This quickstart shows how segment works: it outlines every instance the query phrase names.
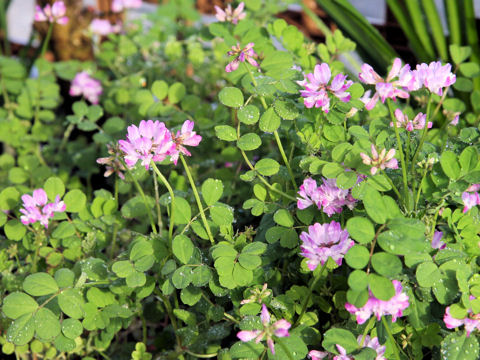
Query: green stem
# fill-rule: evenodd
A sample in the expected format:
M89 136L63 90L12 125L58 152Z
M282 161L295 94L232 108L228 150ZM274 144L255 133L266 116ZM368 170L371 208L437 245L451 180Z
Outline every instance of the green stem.
M163 225L161 213L159 198L158 183L157 177L157 173L155 171L153 172L154 178L154 183L155 201L157 213L157 224L159 229L159 233L161 236Z
M302 307L301 313L295 322L292 327L293 328L297 327L300 323L301 320L306 312L307 307L312 295L314 287L320 279L326 267L326 261L325 261L316 277L314 279L312 283L309 288L309 293Z
M118 230L118 224L115 222L113 231L112 236L112 240L110 250L110 259L113 259L114 253L115 255L116 241ZM116 175L117 174L114 174L115 178L114 183L114 198L117 205L117 210L118 208L119 201L118 198L118 179Z
M168 181L158 169L153 161L151 162L152 166L159 179L160 179L167 189L170 195L171 199L170 223L169 226L169 238L171 244L171 242L173 237L174 217L175 196L173 190Z
M423 173L423 175L418 187L417 194L415 202L415 208L414 206L415 211L417 210L418 206L418 204L420 197L422 189L422 184L424 180L428 170L428 168L426 168Z
M180 154L180 158L184 167L186 173L193 191L199 210L201 218L206 230L211 243L214 244L214 240L211 232L210 227L207 221L201 201L195 184L192 176L188 166L182 154Z
M400 160L401 161L402 173L404 189L404 198L403 200L406 208L408 208L409 200L408 186L407 173L407 169L405 163L405 159L401 140L399 132L397 125L397 120L394 114L393 107L391 99L387 99L388 106L393 124L395 135L397 140Z
M180 348L182 345L181 340L177 333L178 329L178 327L176 321L176 317L174 316L172 308L168 298L158 289L155 289L155 294L159 296L163 302L168 315L171 321L177 343L177 344Z
M122 161L127 172L134 183L135 186L137 190L140 194L142 198L147 211L147 213L149 218L153 233L157 235L157 230L150 210L151 210L147 202L147 200L143 191L143 190L138 182L134 177L131 171L126 164Z
M45 38L42 47L41 52L39 57L42 58L43 58L46 51L52 35L54 23L52 21L49 25L49 27Z
M394 338L388 323L387 322L385 316L382 316L382 322L387 332L389 338L391 342L394 349L394 354L396 359L399 360L400 360L400 357L398 347L396 342Z
M361 340L360 345L359 343L359 348L363 348L364 346L364 342L367 335L367 334L374 323L376 318L373 316L372 316L367 324L367 325L364 330Z
M146 320L143 314L143 311L140 311L140 316L142 324L142 336L143 342L147 347L147 329Z
M390 178L385 172L384 170L381 170L381 172L385 177L392 187L392 188L396 194L399 200L402 198L400 193L398 189L394 184L392 180Z
M416 160L423 145L424 141L425 141L428 129L428 122L430 118L429 116L432 100L432 95L430 95L427 105L426 113L425 126L423 130L422 136L421 139L412 159L411 167L411 171L412 175L414 173L414 169L416 162Z
M213 358L217 356L218 354L219 353L205 354L200 354L194 353L186 349L183 351L188 354L197 358Z

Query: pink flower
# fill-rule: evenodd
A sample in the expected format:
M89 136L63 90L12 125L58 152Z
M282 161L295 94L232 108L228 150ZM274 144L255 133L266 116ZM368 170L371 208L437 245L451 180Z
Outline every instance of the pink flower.
M437 249L441 250L445 248L446 247L446 243L442 241L441 240L443 236L443 232L439 231L435 231L432 239L431 246L433 249Z
M385 80L376 73L371 66L367 64L362 64L361 71L358 76L361 81L366 84L375 85L376 92L374 95L366 105L366 110L371 110L380 98L383 104L388 97L394 100L398 97L403 98L409 98L409 93L404 89L408 89L410 85L414 80L413 75L408 64L401 66L401 58L396 58L393 63L392 67L386 79Z
M192 131L194 126L194 121L186 120L183 125L180 132L179 130L176 135L172 135L172 139L175 144L175 149L171 153L171 158L175 165L177 164L178 158L181 153L187 156L191 156L191 153L182 145L194 146L198 146L202 138L201 136L196 134L196 132Z
M301 95L304 99L304 103L307 108L311 108L315 106L317 108L321 107L325 113L329 113L330 102L329 93L331 93L342 101L347 103L350 99L350 94L346 91L353 83L351 80L346 81L347 76L342 74L337 74L329 84L331 77L331 71L327 63L324 63L315 65L314 72L306 75L306 79L302 81L296 82L300 85L305 87L305 90L300 91Z
M21 222L25 225L39 221L45 228L48 228L49 219L54 216L54 212L61 212L65 211L66 206L63 201L60 201L60 196L57 195L53 203L47 203L48 199L45 190L40 188L33 191L33 196L26 194L24 194L21 198L23 202L23 208L19 210L23 214L20 218Z
M421 112L417 114L413 120L409 120L407 116L399 109L395 109L395 117L397 120L397 129L402 127L406 129L406 130L410 132L414 130L422 130L425 126L426 118L426 114L421 113ZM429 130L432 126L432 122L428 122L427 127ZM389 126L395 126L392 121Z
M413 70L414 81L410 85L410 90L417 90L425 86L431 92L441 96L443 93L443 88L447 87L455 83L457 77L451 71L451 65L447 64L442 66L441 62L432 62L428 65L424 63L417 65L416 70Z
M463 214L464 213L465 213L475 206L480 204L480 197L478 193L477 192L473 193L468 192L468 188L467 191L463 192L462 195L462 200L464 204Z
M349 237L348 230L342 230L341 225L333 220L331 223L322 224L316 223L313 225L308 227L308 232L302 232L300 236L302 243L300 247L302 256L308 258L307 264L310 270L315 270L319 264L324 265L330 256L340 267L344 256L355 243Z
M339 353L340 354L335 356L334 355L333 360L353 360L352 358L347 355L346 349L341 346L337 344L336 343L336 347Z
M142 6L142 0L113 0L111 7L112 12L120 12L126 9L134 8L138 8Z
M372 143L371 148L372 155L371 159L366 153L359 153L362 159L364 164L372 166L370 171L372 175L375 175L378 170L379 169L383 170L387 168L396 169L398 168L398 164L397 159L394 158L395 154L395 149L390 149L387 153L385 148L378 154L376 147Z
M109 177L111 174L116 173L122 180L126 179L123 173L126 169L120 159L122 154L117 144L113 146L108 144L107 145L108 153L110 156L96 159L96 162L106 166L106 170L104 174L105 177Z
M260 318L262 322L263 328L262 330L242 331L238 332L237 336L241 341L246 342L250 341L254 339L257 344L265 338L272 354L275 354L274 344L273 340L273 336L280 337L288 337L291 324L284 319L279 320L270 325L271 320L270 315L265 304L262 304L262 309Z
M228 4L227 9L223 10L219 7L215 5L216 17L220 22L230 22L234 24L237 24L239 20L241 20L245 18L247 13L243 12L244 6L244 2L241 2L236 9L232 10L231 4Z
M451 329L459 327L463 325L465 326L467 337L469 337L471 332L475 330L475 329L480 330L480 314L473 314L472 309L467 310L468 316L462 319L457 319L451 316L450 311L450 307L447 307L445 311L444 320L443 318L445 324L448 329ZM471 295L471 300L474 299Z
M366 335L363 343L363 347L367 347L371 348L375 350L377 354L375 360L387 360L387 359L384 355L384 354L386 350L386 346L382 346L379 342L377 337L370 338L370 336ZM359 345L362 345L362 335L357 336L357 341Z
M103 91L101 84L101 82L89 76L89 74L85 71L80 72L76 74L76 75L72 81L69 93L72 96L78 96L82 95L89 101L93 104L98 104L99 98Z
M47 4L43 9L37 5L35 9L35 13L34 17L35 21L42 22L47 21L51 23L56 23L62 25L67 24L69 19L65 16L66 12L66 7L63 1L56 1L53 5Z
M103 19L93 19L90 25L90 31L94 34L101 36L105 36L111 33L117 33L121 30L121 26L119 25L112 25L109 20Z
M258 56L253 49L254 43L250 43L246 45L242 50L238 42L237 45L232 47L232 50L227 53L230 56L236 56L235 59L228 64L225 69L226 72L231 72L236 70L239 66L240 62L244 62L246 61L253 66L258 67L257 61L253 58Z
M148 171L151 161L158 162L162 161L175 150L175 144L172 140L171 134L163 122L148 120L149 121L142 120L138 126L132 125L127 128L127 140L119 140L120 149L125 153L125 162L129 168L133 168L139 159L141 163Z
M301 196L297 198L297 205L298 209L302 210L320 201L320 193L319 193L316 181L310 178L306 178L303 183L299 188L298 194Z
M358 308L351 304L346 302L345 306L346 310L355 315L358 324L363 324L370 318L372 314L376 316L379 321L383 315L392 315L392 322L395 322L397 318L403 316L403 312L409 305L409 296L402 292L403 288L400 282L394 279L392 283L395 289L395 295L387 301L377 299L370 290L369 293L370 296L365 305L360 308Z

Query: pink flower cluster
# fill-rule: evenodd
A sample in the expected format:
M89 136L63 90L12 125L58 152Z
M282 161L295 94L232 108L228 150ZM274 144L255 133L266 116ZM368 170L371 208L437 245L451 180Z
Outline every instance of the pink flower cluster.
M375 86L376 93L365 106L367 110L371 110L375 106L380 98L383 104L387 98L394 100L398 98L409 98L409 91L414 91L425 87L431 92L442 96L443 88L450 86L456 81L456 77L451 71L451 64L442 65L440 62L432 62L428 65L424 63L417 65L416 69L412 71L407 63L402 67L401 59L396 58L393 63L392 67L385 80L377 74L369 64L363 64L359 76L361 82Z
M421 113L421 112L417 114L413 120L409 120L407 115L403 113L400 109L396 109L394 114L397 121L397 128L404 128L411 133L414 130L419 130L424 129L426 121L426 114ZM426 128L430 129L433 124L429 121ZM389 126L395 126L392 121Z
M142 0L113 0L111 7L112 12L120 12L126 9L137 8L141 7L142 3Z
M53 217L55 212L65 212L66 206L64 202L60 200L60 196L57 195L53 203L47 203L48 199L45 190L40 188L33 191L33 196L26 194L24 194L21 198L23 202L23 208L19 210L23 214L20 218L21 222L25 225L37 222L39 222L46 228L48 228L49 219Z
M347 76L342 74L337 74L330 83L332 74L329 66L326 62L315 66L313 73L308 73L303 81L296 82L300 85L305 87L305 90L301 90L300 93L304 99L304 103L307 108L317 107L318 109L320 106L325 113L329 113L330 103L329 92L344 102L348 102L351 98L350 94L346 91L353 83L351 80L346 81Z
M461 326L465 326L467 337L469 337L471 332L476 329L480 331L480 314L474 314L471 308L467 310L468 316L462 319L457 319L451 316L450 311L450 307L447 307L445 311L444 320L443 318L445 324L448 329L453 329ZM476 298L470 295L470 301Z
M244 6L244 2L241 2L238 6L238 7L233 10L232 9L231 4L228 4L227 8L224 10L219 7L215 5L214 7L216 12L216 18L221 22L230 22L234 24L237 24L239 20L241 20L245 18L247 13L243 12Z
M198 146L202 138L193 131L194 122L187 120L184 123L180 131L175 135L167 129L163 122L148 120L149 121L142 120L138 126L132 125L127 128L127 140L119 140L120 150L124 152L125 156L125 161L128 167L132 168L140 159L142 164L148 171L151 161L158 162L162 161L169 155L171 159L176 165L180 153L190 157L190 152L182 145L194 146Z
M371 348L376 351L377 355L374 360L388 360L384 355L386 350L386 346L382 346L379 342L377 337L370 338L367 334L362 345L362 335L357 336L357 341L360 346L367 347ZM341 346L337 344L336 346L339 353L339 355L334 355L324 351L320 351L314 350L310 351L308 355L313 360L320 360L326 358L332 358L333 355L333 360L353 360L353 357L348 356L345 349Z
M442 250L443 249L446 247L446 243L441 240L443 236L443 232L439 231L435 231L432 239L431 246L434 249Z
M297 198L297 207L302 210L314 204L330 217L335 213L341 213L345 205L351 210L353 209L357 200L353 198L350 192L351 189L340 189L336 184L336 179L323 179L323 184L318 187L316 181L310 178L306 178L301 186L300 186L298 194L301 196ZM359 176L357 183L362 180Z
M355 243L349 238L349 234L347 230L342 230L341 225L337 222L333 221L330 223L322 224L316 223L313 225L308 227L308 232L302 232L300 236L302 243L300 247L302 256L308 258L307 263L310 270L315 270L319 264L323 265L330 258L336 262L339 267L342 263L342 259L347 252Z
M237 45L232 47L232 50L227 53L230 56L235 56L235 59L228 64L225 69L226 72L232 72L238 69L240 62L244 62L246 61L253 66L258 67L257 61L253 58L258 56L253 49L254 42L247 44L243 49L238 42Z
M364 153L359 153L362 159L364 164L372 166L371 167L370 171L372 175L375 175L378 169L384 170L387 168L394 169L398 169L398 161L394 157L396 152L395 149L390 149L387 153L385 148L381 151L379 155L376 148L372 143L371 148L372 157L371 157Z
M62 25L67 24L69 19L66 15L66 7L63 1L57 1L52 5L48 4L42 9L40 6L36 5L34 19L39 22L43 22L47 21L51 23L56 23Z
M369 298L364 306L358 308L351 304L346 302L345 306L346 310L356 316L356 320L358 324L363 324L370 318L372 314L376 316L379 321L383 315L392 315L392 321L395 322L397 318L403 316L403 312L409 305L409 299L408 295L402 292L403 288L400 282L393 279L392 283L395 289L395 295L387 301L377 299L369 290Z
M462 193L462 199L464 206L463 213L465 213L475 206L480 204L480 196L478 192L480 189L480 184L473 184Z
M105 19L101 19L95 18L97 19L93 19L90 25L90 31L94 34L101 36L105 36L112 33L119 33L121 30L121 25L119 24L112 25L109 20Z
M76 74L76 75L72 81L69 93L72 96L78 96L82 95L89 101L93 104L98 104L99 98L103 91L100 81L90 77L86 70L81 72Z
M275 354L275 350L274 345L273 336L280 337L287 337L290 335L288 330L290 329L291 325L289 322L284 319L279 320L270 325L271 318L266 306L262 303L262 309L260 318L262 322L263 328L262 330L256 330L248 331L244 330L237 333L237 337L244 342L248 342L254 339L257 344L265 338L272 354Z

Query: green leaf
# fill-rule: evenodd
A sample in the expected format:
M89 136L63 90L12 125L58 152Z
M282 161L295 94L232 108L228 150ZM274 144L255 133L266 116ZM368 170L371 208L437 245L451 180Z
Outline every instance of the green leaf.
M239 120L243 123L248 125L252 125L256 123L259 119L260 113L257 107L254 105L249 104L239 109L237 115Z
M145 240L140 240L135 243L130 252L130 253L129 257L131 261L135 262L145 257L150 256L154 254L154 250L151 243Z
M280 209L275 212L274 217L273 217L275 222L279 225L289 228L293 226L294 224L294 220L292 216L288 210L284 209Z
M173 274L172 279L173 284L177 289L181 289L185 288L191 283L193 275L192 268L186 266L182 266L175 270Z
M0 193L0 210L10 210L17 206L18 202L20 198L20 194L16 188L12 187L5 187Z
M345 260L349 266L355 269L361 269L365 267L368 263L370 258L369 252L366 247L359 245L355 245L349 249L345 256Z
M471 336L467 337L465 332L455 332L450 334L441 342L441 360L474 360L478 359L479 355L479 345L476 336Z
M75 228L74 224L66 221L63 221L56 227L51 236L57 239L64 239L72 236L75 235Z
M240 264L236 263L234 266L233 273L233 279L238 286L247 286L252 282L253 278L253 274L251 270L246 269L242 266Z
M177 82L176 82L169 87L168 92L168 100L171 104L175 104L180 102L184 97L186 93L186 89L183 83Z
M216 203L222 196L224 187L222 181L220 180L210 178L205 180L201 188L202 196L206 204L210 206Z
M66 211L69 212L80 212L85 207L86 201L87 200L86 196L82 191L78 189L75 189L70 191L65 195L64 200L64 201L66 205Z
M254 341L246 342L241 342L239 341L233 345L230 349L230 356L234 359L259 359L265 348L262 343L255 343Z
M35 326L35 323L31 313L29 313L21 316L14 321L8 328L6 336L6 340L18 346L25 345L33 338Z
M260 119L259 126L260 130L264 131L262 132L272 133L278 129L280 127L281 121L280 117L278 116L273 108L268 108L262 115Z
M26 277L23 283L23 287L24 291L25 291L31 295L36 296L42 296L52 294L58 291L59 288L56 282L52 276L46 273L36 273Z
M451 44L449 48L452 59L453 60L455 64L459 64L463 62L470 57L471 53L471 48L468 46L464 46L460 47L459 45L455 44Z
M357 341L354 335L349 331L345 329L337 328L333 328L326 331L323 338L322 345L327 351L336 353L338 350L336 346L337 344L340 345L349 353L357 349L358 345Z
M260 267L262 262L260 257L258 256L243 253L239 255L238 260L240 264L243 267L248 270L254 270Z
M22 240L22 239L26 233L26 227L19 221L15 219L11 220L9 220L4 226L4 231L7 238L13 241L17 241Z
M274 345L275 349L275 356L268 350L268 358L272 360L283 360L288 359L301 360L305 359L308 352L307 347L304 342L299 336L291 333L288 337L277 338ZM290 353L288 354L284 353L286 349ZM283 342L283 346L279 345Z
M191 240L187 236L183 235L177 235L173 240L172 245L172 249L173 253L183 264L187 264L194 252L194 246Z
M135 271L133 265L130 261L126 260L122 260L124 261L118 261L114 263L112 267L112 271L116 273L119 277L125 278L129 275Z
M26 182L29 178L29 174L23 169L18 167L13 167L15 168L10 169L8 174L8 178L11 183L16 184L22 184Z
M398 256L383 252L378 252L372 255L371 261L373 269L379 274L389 278L393 277L398 274L402 272L402 263Z
M7 317L12 319L16 319L26 314L30 314L34 312L38 307L37 302L30 296L24 293L20 292L13 292L4 298L3 302L2 311Z
M387 219L387 214L385 206L382 197L378 191L374 189L370 186L367 186L365 196L363 199L364 206L367 213L372 220L378 224L384 224Z
M176 196L175 198L175 202L173 211L174 219L175 224L179 225L186 224L190 221L191 217L191 208L188 202L188 201L183 198Z
M442 169L446 175L450 178L455 180L459 177L460 173L460 166L457 160L456 154L451 151L444 151L441 156L440 158L440 162Z
M83 297L81 293L78 289L66 289L58 295L58 303L63 313L70 317L74 319L81 319L84 315L84 301Z
M385 277L370 273L368 276L368 281L370 289L375 297L378 299L386 301L391 299L395 294L395 290L391 281Z
M251 151L256 149L261 146L262 142L260 138L257 134L253 133L248 133L244 135L243 135L239 138L237 142L237 146L241 149L245 151Z
M155 80L152 85L151 90L154 96L159 100L164 100L168 93L168 85L165 81L161 80Z
M346 226L348 232L351 238L362 244L366 244L370 243L373 239L375 235L375 230L373 224L367 218L361 217L353 217L348 220Z
M432 262L424 262L419 265L416 270L416 277L418 282L420 286L425 287L432 287L437 280L438 282L441 278L441 273L436 264Z
M232 208L226 205L221 203L216 203L218 204L214 205L210 208L210 215L214 223L220 226L223 225L230 225L233 221L234 220Z
M83 331L83 327L81 322L80 321L76 319L69 318L64 320L63 319L61 326L62 331L65 336L70 339L74 339L81 335Z
M132 288L144 286L146 282L146 275L142 272L135 271L131 273L126 277L126 282L127 286Z
M299 112L294 102L292 101L277 100L274 104L274 108L276 113L282 118L286 120L293 120L295 119L299 116Z
M59 334L61 330L60 322L59 321L52 311L44 307L38 310L34 316L35 328L35 333L37 338L48 341L51 340Z
M222 140L227 141L233 141L237 140L237 134L236 129L232 127L227 125L218 125L220 126L215 126L215 132L217 137Z
M205 265L202 265L195 268L192 274L192 284L197 287L201 287L207 285L213 276L209 267Z
M237 108L243 105L244 101L244 98L242 93L240 89L233 87L225 87L220 91L219 96L219 98L220 102L226 106L230 107Z
M472 146L465 148L462 152L459 157L459 161L463 173L469 173L469 172L474 170L475 169L478 162L478 154L476 149Z
M76 345L75 341L64 336L64 335L61 334L55 338L54 345L57 350L61 352L69 352L75 349Z
M258 161L255 165L255 170L259 172L261 175L266 176L272 176L278 173L280 166L278 162L272 159L271 159L265 158L267 159L262 159Z

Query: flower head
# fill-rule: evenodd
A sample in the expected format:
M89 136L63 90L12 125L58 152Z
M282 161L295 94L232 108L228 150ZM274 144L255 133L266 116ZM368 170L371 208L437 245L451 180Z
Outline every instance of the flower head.
M314 271L319 264L323 265L328 259L330 257L339 265L341 265L343 257L354 244L353 240L349 239L349 234L347 230L342 230L341 225L334 221L330 223L321 224L317 223L308 227L308 232L302 232L300 236L302 243L300 247L302 256L308 258L307 264L310 270Z
M48 223L50 218L53 217L55 212L65 212L66 206L63 201L60 201L60 196L57 195L53 203L47 203L48 199L45 190L40 188L33 191L33 195L24 194L21 198L23 202L23 208L19 210L23 214L20 218L21 222L25 225L39 221L45 228L48 228Z
M284 319L279 320L271 324L271 318L267 308L263 303L260 317L262 322L263 330L241 331L236 335L241 341L246 342L250 341L254 339L257 344L265 338L272 354L275 354L275 350L274 345L273 336L280 337L288 337L291 324Z
M479 192L469 192L467 188L467 191L463 192L462 195L462 199L464 206L463 213L465 213L475 206L480 204L480 197L478 193Z
M366 335L363 343L363 347L367 347L371 348L376 351L377 355L375 359L376 360L387 360L387 359L384 355L384 354L386 350L386 346L382 346L379 342L377 337L370 338L370 336ZM357 340L358 344L361 345L362 343L362 335L358 335Z
M456 79L456 75L451 72L451 65L447 64L442 66L441 62L432 62L429 64L423 63L418 65L412 72L414 80L410 85L410 90L417 90L425 86L429 91L438 95L442 96L443 92L443 88L447 87L455 83Z
M80 72L76 74L76 75L72 81L69 93L72 96L78 96L82 95L89 101L93 104L98 104L99 98L103 91L101 84L101 82L89 76L89 74L85 71Z
M120 150L125 153L125 162L130 169L140 160L142 164L148 171L151 161L158 162L162 161L176 149L175 143L172 140L171 134L163 122L148 120L149 121L142 120L138 126L132 125L127 128L127 140L119 140Z
M67 24L69 19L65 16L66 12L66 7L63 1L56 1L53 5L47 4L43 9L37 5L35 9L35 16L34 14L35 21L42 22L49 21L47 22L63 25Z
M432 239L431 246L433 249L437 249L441 250L445 248L446 247L446 243L442 241L441 240L443 236L443 232L439 231L435 231Z
M395 114L397 129L402 127L406 129L406 130L410 132L414 130L422 130L425 126L426 118L426 114L421 113L421 112L417 114L413 120L409 120L407 115L403 113L400 109L396 109L394 114ZM429 121L426 128L431 128L433 124ZM395 126L392 121L389 126Z
M120 31L121 27L120 25L112 25L109 20L95 18L97 19L93 19L90 25L90 31L94 34L101 36L105 36L111 33L117 33Z
M315 350L311 350L308 354L311 360L319 360L324 359L324 358L329 356L329 353L327 352Z
M362 159L364 164L372 166L370 171L372 175L375 175L378 170L379 169L383 170L387 168L396 169L398 168L398 161L394 158L395 154L395 149L390 149L387 153L385 148L378 154L376 147L372 143L371 148L372 157L371 157L364 153L359 153Z
M367 347L371 348L376 351L377 355L375 360L387 360L384 354L386 350L386 346L382 346L379 342L377 337L370 338L370 336L366 334L364 339L362 335L358 335L357 340L358 344L364 348ZM326 358L326 357L330 358L334 355L327 352L313 350L307 355L313 360L318 360ZM339 354L334 356L332 360L353 360L352 357L348 356L345 348L337 344L336 343L336 347Z
M300 93L304 99L304 103L307 108L317 107L318 109L320 106L325 113L329 112L330 103L329 92L344 102L348 102L351 96L346 90L354 83L350 80L346 80L347 76L342 74L337 74L330 83L331 75L331 71L329 65L325 63L315 65L314 73L308 73L303 81L296 82L300 85L305 87L305 90L301 90Z
M394 100L398 97L401 98L408 98L409 94L407 90L414 79L409 65L407 64L402 67L401 58L396 58L393 63L392 67L385 80L377 74L369 64L362 64L361 71L358 76L361 81L366 84L375 85L376 93L365 106L367 110L371 110L373 108L380 98L383 104L388 97Z
M313 204L317 204L320 200L320 193L318 190L317 182L310 178L306 178L303 183L299 188L299 192L298 193L300 197L297 198L297 205L298 209L302 210L307 208Z
M467 337L469 337L471 332L476 329L480 331L480 315L473 313L472 309L467 309L467 316L462 319L457 319L453 317L450 313L450 307L447 307L445 311L444 320L443 318L445 324L448 329L451 329L459 327L463 325L465 326ZM475 299L475 297L471 296L470 299L471 300Z
M397 318L403 316L403 312L409 305L409 299L408 295L402 292L403 288L400 282L394 279L392 282L395 290L395 295L390 299L386 301L382 300L376 298L370 290L369 293L369 298L366 303L360 309L351 304L346 302L345 306L346 310L355 315L358 324L362 324L371 317L372 314L376 316L379 321L383 315L392 315L392 321L395 322Z
M194 122L187 119L182 126L181 131L178 131L176 135L172 135L172 139L175 144L175 149L171 151L171 158L175 165L177 164L178 158L181 153L187 156L191 156L191 153L182 145L194 146L198 146L202 138L199 134L198 136L194 130L193 132Z
M231 4L228 4L227 8L224 10L219 7L215 5L214 7L216 12L216 18L221 22L230 22L234 24L237 24L239 20L241 20L245 18L247 13L243 12L244 6L244 2L241 2L238 6L238 7L233 10L232 9Z
M113 145L107 144L108 153L110 156L96 159L96 162L106 166L106 170L104 174L105 177L109 177L111 174L116 173L122 180L126 178L122 172L126 170L120 159L122 154L118 145Z
M232 47L232 50L227 53L230 56L235 56L235 59L230 62L225 69L226 72L231 72L237 70L239 66L240 62L244 62L246 61L253 66L258 67L257 61L253 58L258 56L253 49L254 43L248 43L243 49L238 42L237 45Z
M250 290L250 294L249 298L245 299L240 302L241 305L254 302L262 303L264 300L266 298L272 294L271 290L268 289L268 287L267 283L264 283L263 287L260 289L257 287L252 290Z
M142 0L113 0L111 7L112 12L120 12L126 9L134 8L138 8L142 6Z

